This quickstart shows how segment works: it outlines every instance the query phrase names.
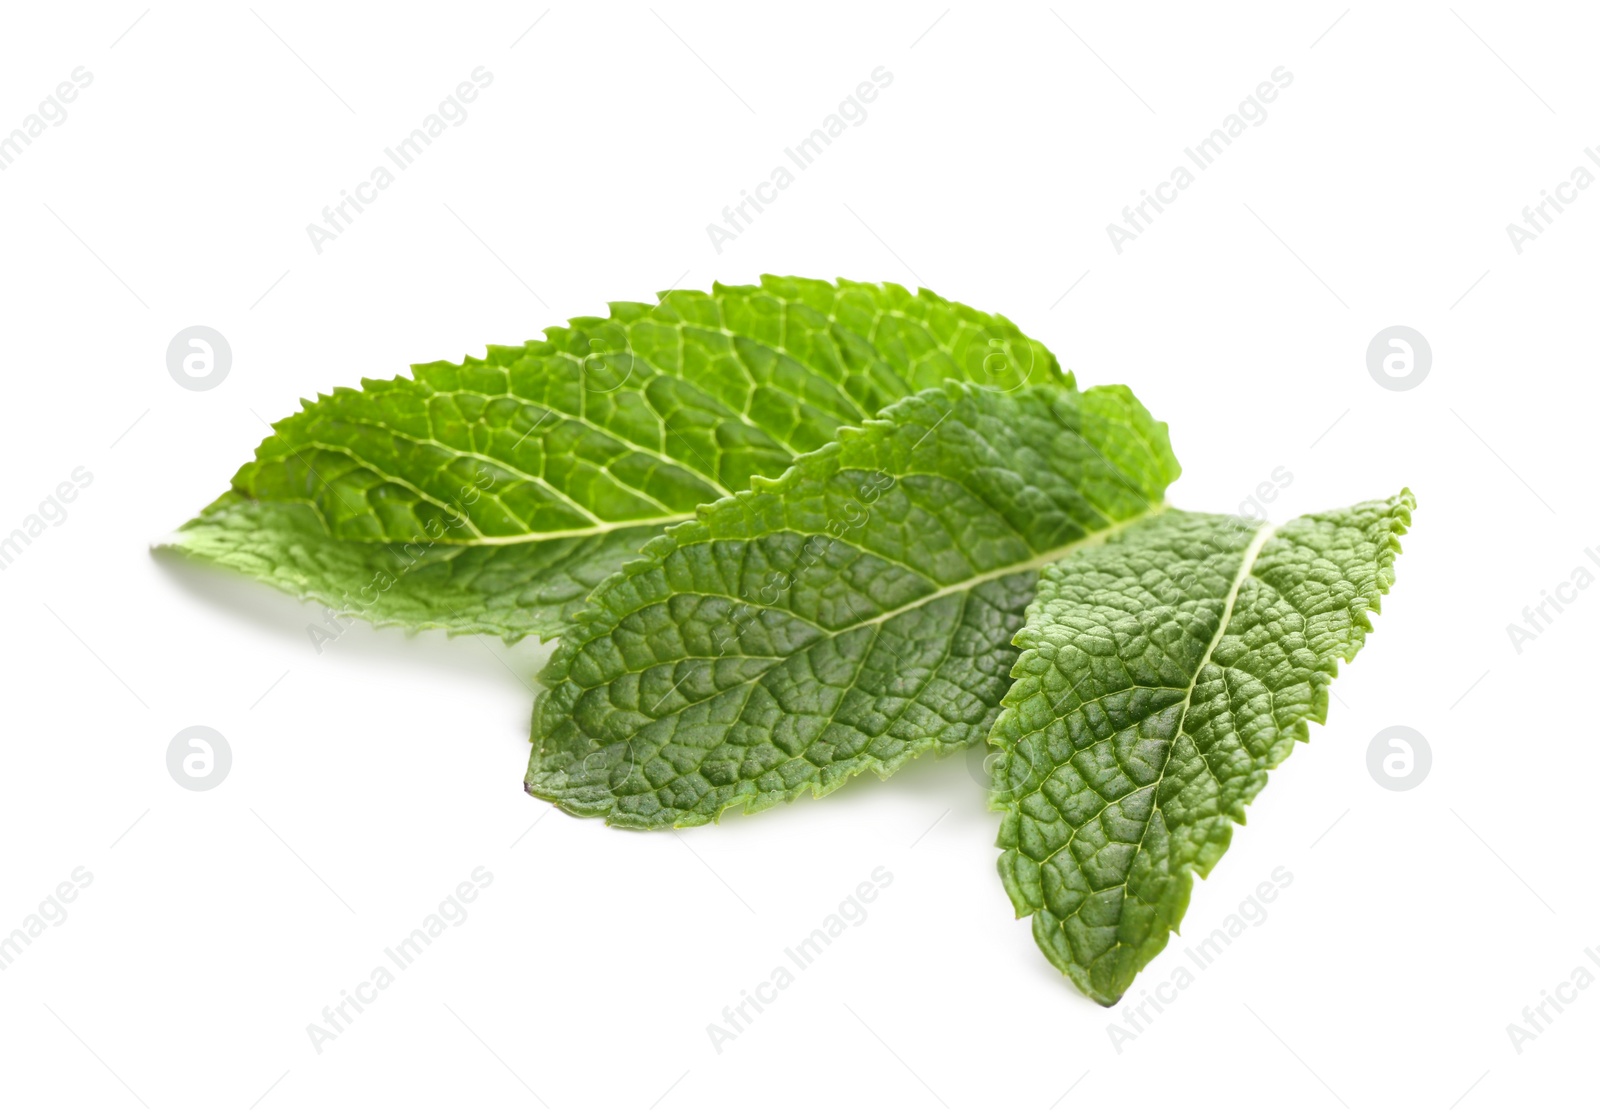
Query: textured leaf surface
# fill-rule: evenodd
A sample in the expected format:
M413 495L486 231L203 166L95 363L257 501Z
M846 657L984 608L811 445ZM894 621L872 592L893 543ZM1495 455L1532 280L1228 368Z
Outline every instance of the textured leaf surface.
M992 804L1002 810L1000 874L1020 917L1032 915L1035 940L1053 963L1098 1002L1113 1005L1179 926L1195 874L1205 876L1226 849L1248 803L1264 787L1268 774L1327 712L1328 690L1339 661L1353 658L1371 627L1368 615L1393 583L1393 564L1415 503L1406 490L1392 499L1302 518L1276 529L1236 518L1169 511L1046 568L1016 643L1022 650L990 740L997 750Z
M691 518L697 505L744 490L755 475L777 476L800 454L827 444L841 425L862 422L901 397L954 378L1008 390L1029 382L1071 383L1051 354L1003 318L896 286L764 277L760 285L665 293L658 305L616 303L607 318L581 318L521 347L489 347L486 358L416 366L412 376L335 390L277 424L226 494L166 544L373 621L549 637L601 577L614 571L661 527Z
M556 633L577 603L660 531L652 525L622 528L603 535L487 547L443 543L409 544L342 541L330 538L310 508L292 503L254 502L228 493L183 531L175 545L187 554L254 577L282 591L324 603L336 614L403 626L496 634L509 640Z
M1039 385L1006 394L953 383L901 401L859 429L845 428L836 443L801 458L778 481L756 480L751 490L702 508L696 520L670 529L590 597L542 677L550 690L537 701L527 790L569 811L632 827L700 824L737 805L751 811L810 792L818 796L869 770L885 776L916 754L983 743L1017 654L1011 643L1043 565L1160 509L1165 487L1178 475L1164 429L1120 386L1077 391Z

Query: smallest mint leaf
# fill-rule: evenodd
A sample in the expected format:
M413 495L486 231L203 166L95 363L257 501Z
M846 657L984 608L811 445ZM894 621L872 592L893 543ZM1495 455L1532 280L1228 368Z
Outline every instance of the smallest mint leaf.
M1046 568L1016 643L1022 650L989 741L997 751L991 805L1001 811L999 872L1019 917L1032 916L1034 938L1044 954L1086 994L1108 1007L1119 1000L1141 969L1162 950L1186 911L1195 873L1204 878L1225 851L1246 807L1313 721L1322 723L1338 661L1352 659L1372 627L1368 615L1393 583L1393 564L1416 503L1408 490L1393 498L1306 517L1277 528L1238 518L1170 511Z

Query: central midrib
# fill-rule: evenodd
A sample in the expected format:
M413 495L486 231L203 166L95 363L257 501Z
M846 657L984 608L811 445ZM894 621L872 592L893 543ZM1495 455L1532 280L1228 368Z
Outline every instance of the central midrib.
M1037 554L1017 563L979 573L885 612L869 616L840 629L824 631L833 637L867 625L881 624L899 615L922 607L943 597L964 592L989 581L1015 574L1038 570L1051 563L1059 561L1084 548L1099 544L1112 535L1168 510L1166 502L1160 502L1132 518L1110 525L1055 549Z
M830 639L863 626L881 624L894 617L952 594L960 593L987 582L1014 574L1037 570L1087 547L1100 543L1110 536L1167 511L1169 507L1164 501L1153 505L1140 514L1087 535L1058 548L1036 554L1024 561L980 573L888 611L865 618L839 630L828 630L818 626L818 636L801 647L808 648L818 640ZM738 683L737 687L754 687L776 666L802 650L798 649L776 659L753 676ZM688 677L684 676L645 714L653 719L656 710ZM722 689L713 695L700 697L689 705L694 706L725 693L727 689Z
M1172 749L1168 750L1154 779L1138 786L1114 801L1109 801L1096 814L1074 828L1072 837L1036 861L1041 866L1061 852L1084 827L1093 822L1108 807L1143 789L1159 788L1175 750L1177 737L1184 733L1183 729L1200 676L1225 636L1245 581L1249 578L1260 552L1275 534L1276 527L1265 522L1257 529L1241 555L1238 568L1224 597L1218 624L1196 666L1193 676L1181 702ZM1136 854L1143 844L1146 831L1142 831ZM1056 720L1064 718L1062 714L1051 709ZM1197 753L1209 768L1209 762L1197 748ZM1119 940L1107 952L1125 943ZM1077 916L1077 909L1062 920ZM1074 745L1073 753L1086 747ZM1098 745L1106 739L1100 739L1090 745ZM1151 817L1161 809L1157 806L1152 812ZM1147 832L1149 822L1147 818L1145 828ZM1014 847L1007 850L1019 851Z
M1128 861L1129 873L1122 883L1123 903L1127 901L1132 881L1134 864L1143 848L1151 824L1158 813L1162 815L1165 825L1165 814L1159 800L1160 786L1172 758L1177 753L1178 739L1185 733L1184 728L1198 682L1228 630L1240 594L1262 549L1276 532L1276 526L1269 522L1260 526L1246 548L1226 596L1217 627L1198 663L1179 710L1174 737L1155 779L1143 788L1152 788L1155 800L1145 821L1132 859ZM1132 943L1121 940L1121 924L1119 916L1117 941L1102 956ZM1209 762L1196 741L1196 752L1209 769ZM1186 866L1182 873L1189 873Z
M437 541L453 547L492 547L586 537L600 537L616 531L638 527L667 526L680 524L694 519L694 512L672 513L656 517L634 519L617 522L598 521L594 524L577 526L571 529L498 536L485 536L463 540ZM395 541L377 541L377 543L395 543Z

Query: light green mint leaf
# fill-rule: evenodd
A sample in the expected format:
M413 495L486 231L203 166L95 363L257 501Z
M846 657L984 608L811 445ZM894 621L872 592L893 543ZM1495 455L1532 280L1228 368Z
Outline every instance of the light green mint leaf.
M827 444L841 425L860 423L902 397L953 378L1010 390L1025 382L1071 384L1052 355L1005 319L898 286L767 277L757 286L716 286L711 293L669 291L658 304L616 303L607 318L581 318L521 347L489 347L486 358L415 366L413 376L337 389L277 424L226 494L165 544L369 620L501 634L552 636L589 591L664 526L692 518L696 506L744 490L755 475L777 476L799 455Z
M330 617L308 629L318 647L337 636L349 616L383 624L496 634L508 639L557 633L575 604L661 531L656 526L632 526L601 535L486 547L443 543L375 543L337 540L327 534L313 510L304 504L252 501L229 492L183 530L171 545L190 555L254 577L278 589L326 604Z
M1169 511L1045 568L1016 643L1022 650L989 740L997 751L991 803L1002 811L1000 875L1020 917L1032 915L1035 940L1052 963L1103 1006L1115 1003L1176 930L1188 904L1194 873L1204 877L1218 861L1268 775L1326 714L1330 680L1361 647L1382 594L1392 586L1394 560L1415 504L1408 490L1394 498L1303 518L1276 529L1236 518Z
M569 812L632 828L701 824L738 805L747 813L810 792L819 797L867 770L885 776L919 753L982 744L1007 686L1017 632L1042 568L1130 524L1155 516L1178 468L1161 425L1121 386L1078 391L1042 384L1007 393L952 382L900 401L863 426L840 430L837 442L802 457L776 481L756 478L751 489L702 508L694 521L670 529L591 595L541 677L549 689L537 702L527 790Z

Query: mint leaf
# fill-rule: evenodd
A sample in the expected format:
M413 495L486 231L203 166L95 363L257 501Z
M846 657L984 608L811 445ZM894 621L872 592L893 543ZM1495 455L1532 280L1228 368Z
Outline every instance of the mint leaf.
M589 591L664 526L692 518L696 506L740 492L758 475L779 475L797 456L827 444L841 425L861 422L903 396L955 378L1009 390L1031 381L1071 384L1052 355L1005 319L898 286L767 277L758 285L670 292L656 305L617 302L608 318L581 318L521 347L489 347L486 358L416 366L413 376L337 389L277 424L222 497L165 544L178 551L229 567L369 621L502 634L552 636Z
M652 526L625 527L603 535L487 547L443 543L413 544L342 541L328 535L313 510L305 504L251 501L230 491L189 524L169 546L251 576L278 589L326 604L333 615L361 617L376 623L494 634L513 641L531 633L547 635L557 632L573 606L660 531ZM339 633L340 623L332 619L309 630L318 647Z
M526 789L571 813L640 828L705 823L736 805L749 812L810 793L820 797L863 771L885 776L922 751L944 753L983 742L1006 689L1016 633L1042 568L1122 527L1159 513L1164 489L1179 473L1165 433L1126 389L1030 386L1009 394L953 383L902 400L862 427L841 429L837 442L799 458L784 476L700 509L695 520L669 530L592 594L541 677L550 690L538 699Z
M1035 941L1052 962L1098 1003L1113 1005L1177 929L1188 904L1193 873L1205 877L1229 845L1233 826L1278 763L1326 716L1329 682L1361 647L1380 598L1393 584L1393 564L1415 503L1408 490L1394 498L1303 518L1276 529L1236 518L1171 511L1147 520L1097 547L1079 550L1044 570L1016 643L1022 650L989 740L998 751L991 804L1002 812L999 871L1019 917L1032 915Z

